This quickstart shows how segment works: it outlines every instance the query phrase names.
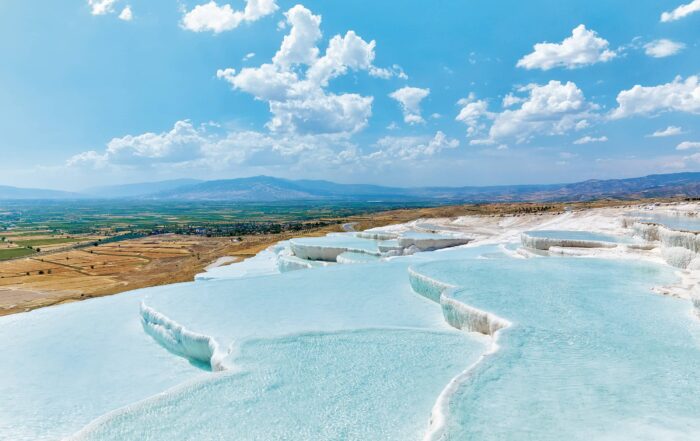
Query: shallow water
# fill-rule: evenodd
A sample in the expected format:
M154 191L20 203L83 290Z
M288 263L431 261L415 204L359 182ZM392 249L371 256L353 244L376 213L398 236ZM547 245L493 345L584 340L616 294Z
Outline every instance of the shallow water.
M500 349L476 368L471 376L450 400L448 426L443 438L447 440L476 439L480 440L515 439L523 440L656 439L700 440L700 325L692 315L687 301L652 295L649 287L674 278L669 270L653 265L594 259L531 259L527 260L501 260L455 261L423 264L416 267L417 272L432 278L463 287L454 293L455 298L477 308L491 312L512 322L511 327L501 331L499 339Z
M534 439L696 439L700 433L700 363L698 322L691 315L689 302L652 295L649 288L675 279L670 269L632 262L565 258L509 259L515 244L503 246L461 247L380 260L365 253L343 252L363 264L338 265L291 259L303 269L279 274L279 260L289 252L281 246L246 262L205 273L204 280L149 289L0 318L0 343L4 351L0 382L0 414L0 440L61 439L93 421L76 439L317 440L420 440L428 428L434 404L449 382L488 351L490 340L483 335L458 331L447 324L440 304L412 291L408 266L442 283L463 286L452 294L462 302L493 313L513 323L499 334L500 350L484 359L449 398L444 440ZM217 365L227 371L208 372L208 362L193 362L187 357L203 337L216 343ZM334 246L340 242L372 251L378 242L340 234L311 240L315 246ZM141 324L140 301L165 319Z
M436 332L412 330L381 329L327 334L309 334L278 339L249 341L241 347L235 362L242 371L222 375L136 406L96 424L78 438L103 441L128 439L169 440L367 440L374 439L403 441L421 439L435 398L450 379L474 361L484 347L476 340L456 331Z
M378 253L378 241L356 237L354 233L339 233L321 237L309 237L293 239L292 242L309 246L318 246L344 248L350 250L362 250L373 253Z
M638 212L634 215L642 221L655 223L666 226L671 229L689 231L700 232L700 218L680 215Z
M598 233L585 231L548 230L534 230L524 233L531 237L557 239L560 240L580 240L602 242L624 243L628 243L632 241L632 238L621 236L617 236Z
M111 410L151 396L191 378L202 375L202 370L184 359L174 357L160 348L141 328L137 314L142 291L58 306L0 318L0 439L13 441L30 440L59 439L76 431L93 419Z
M381 257L373 255L364 253L350 252L345 252L340 254L337 258L339 263L365 263L376 262Z
M439 306L412 293L407 276L408 259L370 265L337 265L309 270L300 270L273 276L204 282L152 288L145 300L147 305L190 330L216 339L224 348L243 340L253 338L270 338L310 331L321 332L383 327L405 327L450 330L443 320Z

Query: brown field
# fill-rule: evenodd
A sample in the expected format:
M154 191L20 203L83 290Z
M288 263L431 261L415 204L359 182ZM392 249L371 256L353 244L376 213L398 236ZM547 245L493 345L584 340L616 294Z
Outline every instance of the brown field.
M239 242L227 237L212 237L165 235L153 236L85 248L51 252L41 252L30 257L0 262L0 316L52 305L123 292L139 288L188 281L221 256L250 257L278 241L300 236L318 236L334 231L342 231L342 224L328 227L300 232L289 232L278 234L246 236ZM357 230L405 222L421 218L448 218L467 215L488 216L517 216L529 214L562 212L566 206L575 209L628 205L632 202L608 201L569 204L557 203L545 204L521 203L443 206L430 208L397 210L337 219L343 222L354 222Z
M291 234L247 236L240 242L228 238L210 238L194 236L162 235L58 252L36 254L31 257L0 262L0 316L51 305L122 292L139 288L192 280L195 274L220 257L225 256L250 257L275 242L289 238ZM320 231L313 233L324 234Z

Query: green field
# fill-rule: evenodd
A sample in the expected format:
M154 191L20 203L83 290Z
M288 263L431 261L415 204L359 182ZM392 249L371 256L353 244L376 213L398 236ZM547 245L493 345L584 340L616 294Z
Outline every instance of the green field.
M0 235L20 233L24 235L36 234L40 231L51 231L57 234L80 234L113 235L130 232L157 234L167 232L183 234L202 234L201 230L206 230L206 234L221 235L239 235L275 232L279 230L296 230L308 222L338 223L342 217L402 208L414 208L440 205L435 203L377 201L373 202L315 201L263 203L176 201L153 201L125 200L115 201L0 201ZM64 242L34 242L28 237L16 243L26 246L39 246Z
M23 247L35 247L40 246L53 245L67 243L72 243L77 241L80 239L72 238L48 238L44 239L37 239L31 240L13 241L13 243Z
M12 248L10 249L0 249L0 260L5 260L14 258L34 254L35 252L34 250L26 248Z

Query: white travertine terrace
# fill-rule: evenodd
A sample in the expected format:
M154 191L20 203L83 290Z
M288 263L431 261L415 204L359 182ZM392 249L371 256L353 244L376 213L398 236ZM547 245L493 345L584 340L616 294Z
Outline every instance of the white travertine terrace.
M552 247L581 248L613 248L617 246L617 243L593 240L587 240L560 238L546 237L537 237L524 231L521 235L521 241L523 246L534 249L541 250L548 250Z

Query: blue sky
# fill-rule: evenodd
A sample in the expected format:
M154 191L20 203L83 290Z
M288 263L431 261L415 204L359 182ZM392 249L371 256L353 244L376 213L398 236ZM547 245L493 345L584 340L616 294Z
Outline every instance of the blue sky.
M265 174L285 177L400 185L475 185L564 182L595 178L624 177L700 169L700 0L582 1L371 1L193 0L44 0L0 2L0 134L0 184L75 189L96 185L189 177L215 179Z

